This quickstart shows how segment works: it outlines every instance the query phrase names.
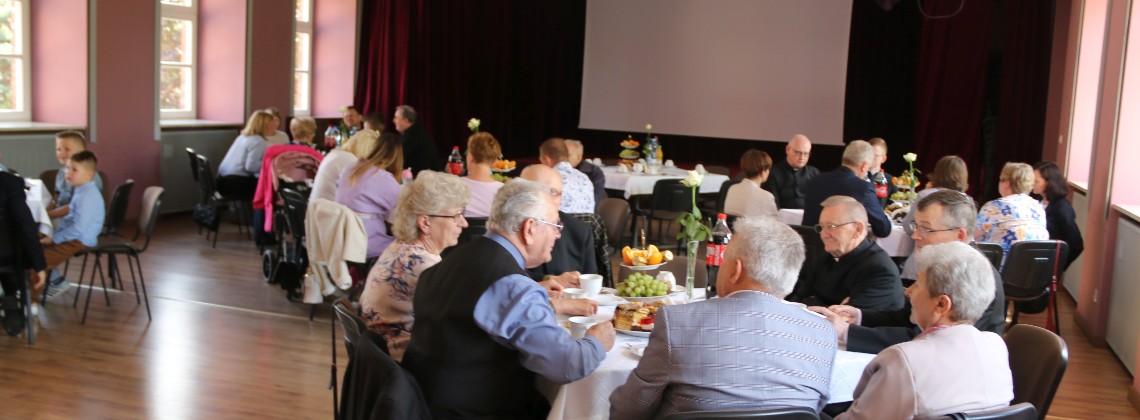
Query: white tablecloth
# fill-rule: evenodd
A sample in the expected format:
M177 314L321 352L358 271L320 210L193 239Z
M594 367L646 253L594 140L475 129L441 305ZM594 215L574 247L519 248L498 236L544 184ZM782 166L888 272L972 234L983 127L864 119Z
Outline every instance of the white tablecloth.
M605 188L623 191L625 199L637 195L651 195L655 182L665 179L684 179L687 175L687 170L674 167L670 168L663 168L661 174L654 175L625 173L618 171L616 166L607 166L603 168L605 175ZM704 175L704 179L698 192L702 194L711 193L718 193L722 184L728 180L728 176L709 173Z
M51 221L45 206L51 201L51 196L41 180L35 179L24 179L28 189L26 195L26 201L33 218L38 225L39 232L49 236L53 233L53 229Z
M629 351L628 344L647 344L649 339L618 333L614 346L599 367L587 377L565 385L554 384L539 377L538 388L551 403L551 409L547 420L568 419L608 419L610 407L609 400L610 396L617 388L625 383L633 369L638 365L640 358ZM875 355L869 354L840 351L833 369L830 388L831 402L843 402L853 400L852 395L865 367ZM614 307L599 307L597 318L603 322L609 322L613 316ZM702 289L698 294L703 295Z
M875 242L888 253L891 257L904 257L908 256L913 252L914 246L914 241L905 231L901 225L896 224L892 224L892 230L890 235L885 238L876 238ZM803 209L780 209L778 213L778 217L781 222L791 225L798 225L802 224L803 216Z

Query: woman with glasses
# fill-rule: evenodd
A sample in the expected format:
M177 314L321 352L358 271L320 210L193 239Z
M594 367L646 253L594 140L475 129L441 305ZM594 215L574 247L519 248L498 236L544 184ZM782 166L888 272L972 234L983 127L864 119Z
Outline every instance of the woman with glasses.
M471 191L471 196L465 211L465 217L487 217L490 213L492 200L496 193L504 184L492 178L492 166L501 155L501 149L499 143L489 132L478 132L468 137L466 160L468 174L463 179Z
M368 275L360 301L363 317L369 328L387 337L389 353L394 360L400 361L409 342L414 320L413 299L420 273L441 261L441 250L456 244L463 229L468 225L463 215L470 191L467 184L454 175L424 170L399 193L392 219L392 229L395 239L382 253Z
M368 237L367 259L372 262L393 240L385 224L396 204L397 197L401 190L403 157L401 142L395 134L387 133L380 137L376 147L369 156L344 172L339 179L335 201L351 209L360 217Z
M1046 223L1045 210L1040 203L1028 195L1034 185L1035 179L1032 166L1024 163L1006 163L999 177L999 192L1003 196L987 203L979 209L975 231L975 239L980 242L998 243L1003 249L1003 254L1007 254L1013 243L1028 240L1046 240L1050 238Z
M1075 220L1075 212L1067 197L1069 193L1068 184L1060 168L1052 161L1043 161L1034 165L1035 183L1033 189L1033 193L1042 197L1042 203L1045 207L1046 221L1050 239L1063 240L1069 245L1069 253L1062 270L1063 272L1083 252L1083 239L1079 228Z

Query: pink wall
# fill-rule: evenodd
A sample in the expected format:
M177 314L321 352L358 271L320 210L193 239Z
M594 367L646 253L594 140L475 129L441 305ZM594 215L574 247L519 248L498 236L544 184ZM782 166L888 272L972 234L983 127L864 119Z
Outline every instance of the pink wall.
M314 18L314 42L312 115L319 117L340 117L339 108L353 102L354 94L354 79L356 64L357 20L356 0L320 0L315 3ZM365 110L384 112L386 110Z
M244 122L246 117L244 88L246 64L245 55L246 43L238 41L245 39L246 19L246 3L242 1L226 0L199 0L199 29L197 33L199 45L198 88L198 119L231 122Z
M32 104L32 120L38 122L79 125L87 124L87 47L87 2L77 2L73 0L37 0L29 3L31 15L32 94L35 99Z
M249 0L249 24L246 31L247 49L249 51L245 90L247 99L245 116L254 110L274 106L285 115L290 115L292 110L291 95L293 74L292 69L293 21L294 17L293 2L283 2L279 0Z
M142 191L147 187L160 184L158 168L159 156L159 143L156 139L157 109L156 79L157 75L156 31L150 29L157 20L157 2L153 0L119 0L111 2L91 2L89 45L94 57L91 62L89 94L93 98L89 130L93 142L92 149L99 157L99 169L107 173L112 187L130 178L137 183L130 200L135 203L141 202ZM128 217L136 217L138 206L131 206Z

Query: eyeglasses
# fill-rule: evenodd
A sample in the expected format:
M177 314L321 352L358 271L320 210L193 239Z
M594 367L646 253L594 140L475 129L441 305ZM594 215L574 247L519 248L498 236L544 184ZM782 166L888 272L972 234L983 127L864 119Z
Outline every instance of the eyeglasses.
M557 189L553 188L550 188L549 191L550 194L555 197L561 197L563 193L562 190Z
M432 217L447 218L451 218L457 223L464 218L465 208L462 208L458 214L452 215L438 215L428 214L425 216Z
M825 229L830 232L835 230L843 226L855 223L860 223L856 221L853 221L840 224L831 224L825 225L817 224L813 226L814 230L818 233L822 233Z
M794 155L802 157L810 157L810 151L804 151L794 150L793 148L792 152Z
M959 229L958 227L949 228L943 229L932 229L918 225L913 221L908 224L912 231L920 232L923 236L935 233L949 231L953 231Z
M554 227L558 233L561 233L565 225L550 222L543 220L539 218L531 218L537 222Z

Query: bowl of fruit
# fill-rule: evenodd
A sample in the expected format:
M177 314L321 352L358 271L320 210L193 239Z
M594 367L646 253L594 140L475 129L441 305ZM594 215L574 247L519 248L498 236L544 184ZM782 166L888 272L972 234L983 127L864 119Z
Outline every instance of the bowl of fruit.
M684 289L678 286L671 286L667 283L656 279L646 274L638 272L634 272L627 277L624 282L618 284L616 288L618 296L630 301L637 302L655 302L663 300L671 295L684 293Z
M495 172L504 173L512 171L517 168L517 162L512 160L498 160L492 164L492 171Z
M634 149L641 145L637 140L633 140L631 136L626 139L622 140L620 144L622 148L629 149Z
M622 250L622 266L635 271L643 271L656 269L673 259L673 253L667 250L663 252L659 251L654 245L649 245L643 249L637 249L626 246Z

